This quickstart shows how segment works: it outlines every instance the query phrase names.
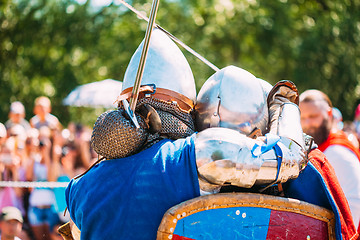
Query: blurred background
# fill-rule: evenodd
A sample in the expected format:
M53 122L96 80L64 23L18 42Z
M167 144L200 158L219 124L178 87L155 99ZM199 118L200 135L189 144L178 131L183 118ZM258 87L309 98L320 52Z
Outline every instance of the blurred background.
M117 106L113 103L121 91L122 79L131 57L145 35L147 23L116 0L0 0L0 207L14 206L20 209L24 219L21 240L62 240L55 229L70 219L65 213L65 187L72 178L86 171L99 158L89 144L93 125L100 113ZM219 68L236 65L273 84L284 78L293 81L301 92L310 88L318 89L328 94L337 110L336 126L347 131L357 144L360 139L360 44L360 1L349 0L161 0L156 19L157 23ZM197 91L215 71L181 47L180 47L189 62L195 77ZM135 0L126 0L143 14L148 16L153 1ZM47 219L41 219L46 212Z
M360 2L353 0L273 0L160 0L156 22L218 67L222 68L229 65L236 65L273 84L282 79L293 80L301 92L309 88L320 89L329 95L334 105L341 110L344 120L353 119L355 109L360 99L360 47ZM27 120L33 115L34 99L39 96L48 96L52 103L52 113L58 117L64 126L73 121L90 126L95 122L97 116L104 111L103 107L84 107L64 105L63 101L73 89L80 85L106 79L122 80L129 60L145 34L147 23L117 1L55 0L0 0L0 123L7 120L11 102L20 100L25 106ZM190 63L199 90L205 80L213 74L213 70L180 47ZM150 12L152 1L131 1L126 1L147 16Z

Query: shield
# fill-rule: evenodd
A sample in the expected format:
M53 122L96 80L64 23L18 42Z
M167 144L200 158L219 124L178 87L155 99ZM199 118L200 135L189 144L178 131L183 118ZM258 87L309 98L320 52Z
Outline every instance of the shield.
M63 101L64 106L65 105L79 107L91 107L95 108L98 107L111 108L116 107L115 101L120 93L122 88L122 82L117 80L109 79L104 80L90 83L78 86L73 90L70 93Z
M261 240L273 239L335 239L335 220L334 215L331 211L312 204L293 199L254 193L221 193L219 194L205 195L181 203L168 210L165 214L158 229L157 240L165 240L170 239L174 240L227 239L263 239Z

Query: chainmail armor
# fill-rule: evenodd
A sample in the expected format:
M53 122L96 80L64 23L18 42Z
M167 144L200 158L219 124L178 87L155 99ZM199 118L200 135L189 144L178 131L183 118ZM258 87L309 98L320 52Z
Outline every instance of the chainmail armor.
M183 138L189 136L195 132L194 122L191 113L181 110L176 102L168 102L154 98L145 97L138 100L137 107L143 104L150 104L157 112L161 120L161 130L159 133L151 134L146 130L146 124L140 115L136 113L136 117L141 127L137 130L131 121L125 118L125 111L120 108L117 110L107 111L100 115L94 125L91 140L91 145L96 153L108 159L121 158L129 156L150 147L164 138L174 139Z
M191 113L189 113L180 109L176 102L168 102L155 98L145 97L138 100L138 106L145 103L151 105L156 110L160 117L162 126L160 134L161 135L171 139L175 139L182 138L189 136L195 132L195 128L193 119Z
M136 129L131 121L125 118L125 114L124 110L120 109L121 110L113 110L105 112L99 116L97 120L94 125L92 134L91 139L91 145L96 153L108 159L118 158L122 158L130 155L134 153L142 147L145 142L148 134L144 127L144 122L140 116L137 116L137 119L141 127L138 129Z

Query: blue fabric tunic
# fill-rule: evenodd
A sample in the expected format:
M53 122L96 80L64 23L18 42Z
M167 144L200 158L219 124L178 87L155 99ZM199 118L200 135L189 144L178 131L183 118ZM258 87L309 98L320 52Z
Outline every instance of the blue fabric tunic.
M337 208L336 203L321 174L314 166L310 161L307 166L299 175L295 180L290 180L283 185L286 197L288 197L300 200L316 205L332 210L334 214L335 218L335 231L336 239L342 239L341 229L340 214Z
M108 240L131 239L156 239L157 229L165 212L174 205L200 195L195 156L194 134L187 138L174 141L166 139L135 155L126 158L109 160L104 161L97 165L81 178L71 181L66 190L66 199L71 218L81 231L81 239L92 240L104 239Z

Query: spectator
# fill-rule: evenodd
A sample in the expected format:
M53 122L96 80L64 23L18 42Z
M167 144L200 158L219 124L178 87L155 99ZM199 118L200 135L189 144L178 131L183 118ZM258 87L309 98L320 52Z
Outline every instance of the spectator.
M26 138L27 138L27 133L25 129L22 125L18 124L14 124L16 125L12 125L11 128L8 129L8 134L9 136L7 140L7 143L13 153L19 160L19 161L22 159L24 151Z
M332 131L336 131L341 130L345 133L349 141L358 149L359 147L359 142L357 138L357 135L355 130L355 126L353 122L343 122L343 119L341 111L338 108L334 107L332 108L333 118L333 122Z
M359 103L355 111L354 121L353 122L355 126L355 129L357 136L358 141L360 142L360 105Z
M14 101L16 102L11 103L10 107L10 111L8 116L9 118L7 122L5 123L6 129L10 129L13 126L17 124L20 124L25 130L29 130L31 126L27 120L25 120L25 109L22 103L18 101Z
M51 234L54 227L60 221L55 210L55 197L53 191L47 188L35 188L30 194L28 216L30 224L36 240L51 239ZM51 162L50 154L52 147L50 139L50 131L48 127L44 126L39 129L39 145L38 147L39 157L34 158L30 158L29 166L27 169L27 181L48 181L49 170Z
M91 131L90 129L90 133L87 128L80 124L76 124L76 130L74 138L74 144L77 151L77 154L75 166L76 169L82 169L82 172L89 168L91 164L90 140L91 136Z
M92 163L95 157L96 161L96 155L94 158L92 149L90 145L91 132L92 130L86 127L81 124L77 124L72 122L70 122L66 131L63 131L63 135L66 134L68 142L75 148L76 152L76 159L74 167L77 173L81 173L88 169Z
M26 135L25 129L20 125L16 124L9 129L9 136L6 140L1 150L0 158L1 174L1 180L6 181L18 181L25 180L25 170L22 166L22 161L24 152L24 148ZM0 207L9 206L14 206L18 208L25 213L23 201L23 188L3 187L0 191Z
M356 130L355 129L355 125L353 121L344 121L344 126L343 131L347 134L348 138L353 144L358 150L360 146L359 143L357 136Z
M35 99L34 113L35 115L30 119L30 123L32 127L39 129L43 126L49 127L51 129L59 129L60 127L60 123L57 117L51 114L51 103L50 99L44 96L42 96Z
M1 171L0 180L3 181L9 181L11 180L16 181L17 179L16 170L14 165L12 164L13 160L13 156L11 151L9 147L8 147L6 143L1 150L0 155L0 167ZM0 208L7 206L19 206L17 195L14 188L10 187L6 186L8 187L0 187Z
M1 235L0 239L3 240L22 240L18 237L22 235L22 230L23 218L21 213L20 210L14 207L8 206L1 209L0 225Z
M348 139L345 133L340 130L332 131L333 118L332 103L326 94L318 90L308 90L300 95L301 124L305 133L306 133L313 137L315 141L319 146L319 149L324 152L330 163L333 167L336 175L347 199L349 204L355 226L359 226L360 214L360 161L359 163L360 155L358 149L356 149Z
M75 162L77 153L75 148L72 142L69 142L61 148L61 153L53 157L53 160L51 166L49 177L49 181L65 182L69 182L75 175ZM66 210L65 188L55 188L53 189L56 201L55 208L58 214L60 220L58 226L56 226L56 229L62 225L70 220L69 214ZM51 237L62 239L61 236L54 233Z
M333 118L333 129L336 130L343 130L344 125L343 120L342 114L340 110L338 108L334 107L332 108Z
M7 136L7 132L5 127L4 124L0 123L0 153L2 148L2 147L4 144L6 140Z

